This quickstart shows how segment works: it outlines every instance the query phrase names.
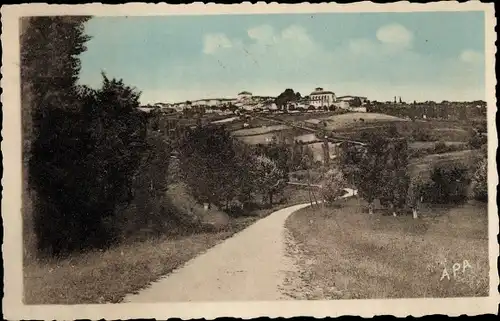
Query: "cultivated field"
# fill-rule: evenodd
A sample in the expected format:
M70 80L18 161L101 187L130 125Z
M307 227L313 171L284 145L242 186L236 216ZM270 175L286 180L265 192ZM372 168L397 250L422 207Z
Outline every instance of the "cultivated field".
M414 221L410 215L395 217L383 215L385 210L377 210L372 217L365 212L366 204L360 199L339 200L335 208L325 208L319 207L303 209L289 217L286 225L293 237L289 249L299 256L300 277L304 288L293 293L300 299L351 299L484 296L488 295L488 229L486 204L469 204L453 207L428 207L421 210L421 219ZM457 262L462 267L454 274L451 267ZM445 267L450 278L443 277Z

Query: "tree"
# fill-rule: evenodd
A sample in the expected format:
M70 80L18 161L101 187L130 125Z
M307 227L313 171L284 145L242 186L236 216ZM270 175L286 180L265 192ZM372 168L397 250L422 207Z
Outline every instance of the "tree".
M286 181L284 178L284 173L278 168L277 164L273 160L268 157L263 155L258 155L260 156L255 157L253 170L255 174L257 188L263 196L265 194L268 198L270 206L273 204L273 196L280 191L285 187Z
M363 147L356 146L352 144L344 143L340 157L340 162L342 171L349 182L357 188L360 196L364 198L368 203L369 213L373 214L373 200L380 199L381 203L391 205L394 216L396 207L402 207L405 201L408 184L407 168L408 158L408 149L407 142L401 139L378 136L370 136L366 135L367 146Z
M407 170L409 154L408 143L406 139L397 138L385 143L387 144L385 160L385 167L382 172L385 184L383 185L381 198L390 204L393 216L396 216L396 209L400 209L404 207L406 202L408 187L409 189L410 179L407 173Z
M406 203L412 211L412 215L414 219L418 219L418 209L420 202L421 198L423 195L426 184L423 176L420 172L411 177L408 188L407 192L407 196Z
M23 137L25 141L24 156L29 159L32 140L36 137L39 124L32 121L33 116L41 119L39 113L48 108L60 108L68 110L76 107L75 89L80 67L80 60L78 56L86 50L85 44L91 38L84 33L84 24L91 18L87 16L53 16L49 17L23 17L20 21L21 26L20 49L21 93Z
M434 168L431 175L431 183L429 187L431 192L429 196L432 197L432 202L437 203L445 204L452 203L462 203L467 197L467 188L469 185L470 181L467 168L461 165L448 165L439 165Z
M291 102L295 102L300 99L300 93L296 94L293 90L293 89L288 88L278 96L275 100L275 102L279 109L283 109L287 104Z
M179 155L182 169L186 182L195 198L199 201L220 206L228 202L231 198L235 196L235 176L238 169L236 160L236 154L233 143L233 139L228 131L219 126L197 126L196 128L187 130L179 145L180 147Z
M327 203L331 203L344 194L345 180L342 172L337 168L332 168L325 173L322 180L321 187L321 193L323 200Z
M140 93L116 80L110 80L104 75L102 89L96 90L85 87L77 88L75 95L79 97L77 104L79 110L67 110L51 107L43 109L34 120L39 124L38 133L33 145L33 156L30 161L30 184L35 187L39 198L36 214L36 229L40 251L47 251L54 255L91 248L101 248L115 242L118 232L113 224L118 204L128 204L132 198L131 185L142 155L145 150L146 126L145 115L138 110Z
M362 104L362 102L360 98L359 97L355 97L349 104L350 106L355 107L360 107Z
M359 162L356 166L355 184L358 189L360 196L368 202L369 213L373 215L373 203L375 199L380 198L383 194L385 183L384 179L386 159L387 155L386 150L386 145L384 140L375 136L370 141Z

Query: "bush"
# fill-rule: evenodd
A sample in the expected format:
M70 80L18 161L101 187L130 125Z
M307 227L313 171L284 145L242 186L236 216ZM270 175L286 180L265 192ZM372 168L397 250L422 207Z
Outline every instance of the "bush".
M434 168L431 175L431 183L426 186L425 190L426 198L433 203L442 204L446 204L451 203L456 204L464 202L467 198L467 192L470 181L468 174L468 169L459 165L445 165Z
M324 176L321 185L321 195L323 200L328 204L330 204L336 200L336 199L344 194L344 188L346 184L344 177L342 173L339 169L330 169Z
M433 141L435 140L433 136L429 131L428 129L424 129L420 127L416 127L413 131L411 137L416 141Z
M477 200L485 202L488 200L488 190L487 175L488 177L487 159L486 154L478 163L473 175L471 185L472 190L473 194L473 197Z
M66 111L55 106L49 106L34 118L39 130L33 145L33 155L29 163L30 177L30 184L36 191L39 200L35 207L35 232L37 236L39 252L55 255L92 248L103 248L117 240L118 232L113 224L113 218L119 205L129 203L132 198L131 185L145 147L146 125L144 116L137 110L139 94L119 81L104 78L103 87L99 91L85 90L80 92L81 109Z
M444 153L448 151L448 146L445 142L441 141L439 141L434 147L434 153Z

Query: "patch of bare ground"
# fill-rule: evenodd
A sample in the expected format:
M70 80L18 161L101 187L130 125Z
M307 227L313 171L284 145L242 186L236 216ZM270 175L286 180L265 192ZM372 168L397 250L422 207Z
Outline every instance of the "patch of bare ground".
M285 224L293 237L293 242L287 248L292 255L298 254L296 261L298 273L301 279L293 290L295 297L320 300L341 299L459 297L488 296L489 282L487 205L481 203L467 204L456 206L431 206L421 210L421 218L414 220L409 214L396 217L386 216L384 210L380 209L372 216L364 211L365 204L361 199L339 200L336 207L315 207L303 209L291 215Z

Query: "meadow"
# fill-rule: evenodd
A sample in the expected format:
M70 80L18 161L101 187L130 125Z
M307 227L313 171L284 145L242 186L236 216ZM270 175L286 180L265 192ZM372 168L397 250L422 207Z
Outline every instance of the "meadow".
M304 209L292 214L285 223L293 238L289 246L289 251L299 252L297 263L300 269L300 277L304 288L294 294L298 299L374 299L397 298L425 298L487 296L489 287L488 234L487 205L483 203L470 203L457 206L438 206L428 205L420 210L421 219L415 220L409 215L402 215L397 217L387 216L384 209L377 207L372 217L365 212L366 203L358 198L340 200L331 207L318 206ZM460 270L453 272L452 269L453 264L460 264Z

